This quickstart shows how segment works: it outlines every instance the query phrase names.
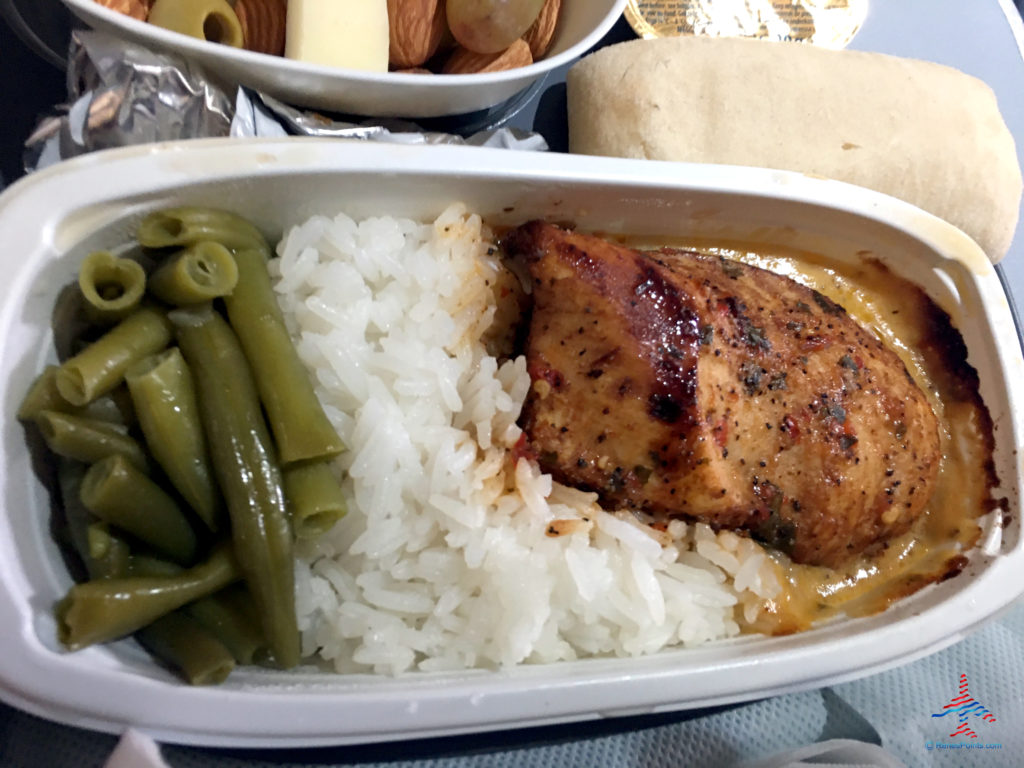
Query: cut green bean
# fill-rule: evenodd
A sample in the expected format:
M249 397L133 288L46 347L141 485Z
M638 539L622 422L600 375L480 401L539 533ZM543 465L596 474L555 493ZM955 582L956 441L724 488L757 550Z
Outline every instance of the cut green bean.
M243 583L235 583L216 593L191 602L180 610L195 618L227 647L238 662L244 664L261 663L271 657L261 626L260 618L250 593ZM182 572L182 567L168 561L149 556L134 554L130 558L129 571L133 576L173 576Z
M223 643L239 663L247 665L257 663L268 657L269 651L251 595L243 584L234 584L217 593L188 604L182 610L195 619Z
M338 480L330 466L324 462L314 462L307 464L296 464L285 468L283 473L285 493L295 535L299 538L312 538L322 535L346 514L346 503Z
M89 579L100 579L126 575L128 570L130 550L127 542L110 530L109 525L99 521L80 501L80 488L87 468L81 463L60 458L57 467L57 481L70 545L83 564Z
M144 472L148 465L142 446L126 433L126 429L121 425L53 411L40 411L35 418L47 445L55 454L90 464L115 455L122 455L130 463Z
M68 543L81 562L89 578L98 578L99 574L95 572L92 562L89 529L98 520L83 505L79 496L81 483L87 468L83 463L58 456L56 472L57 487L67 531Z
M150 654L182 675L190 685L214 685L223 682L235 668L235 658L226 646L213 634L192 617L181 611L176 611L159 618L136 632L136 639Z
M237 265L230 251L218 242L200 241L169 258L150 276L149 287L151 293L166 303L178 306L185 306L200 303L230 294L236 285L238 277Z
M124 424L125 420L121 408L113 396L107 395L97 399L83 407L71 405L61 396L56 387L56 374L59 366L49 364L35 380L20 405L16 416L22 421L34 421L42 411L53 411L75 415L116 424Z
M139 225L137 236L141 246L149 248L159 248L191 246L203 241L217 242L232 251L242 248L254 248L268 254L270 250L266 240L256 227L242 217L226 211L200 207L178 207L157 211L147 215Z
M202 428L192 374L178 348L173 347L157 355L148 357L127 370L125 377L140 427L150 451L180 494L211 531L218 531L222 524L223 506L214 477L205 435Z
M170 316L176 327L179 346L195 375L201 416L210 448L213 465L230 517L234 547L245 578L260 612L264 631L277 663L286 668L297 665L300 655L294 596L294 570L291 533L282 486L281 475L271 439L262 415L255 383L236 335L223 319L208 306L195 309L173 311Z
M114 455L94 464L86 473L82 481L80 494L83 504L97 517L118 527L178 563L187 564L194 562L199 550L199 543L194 530L176 501L145 475L140 472L120 455Z
M152 577L157 576L164 577L177 575L184 571L184 567L165 559L149 554L143 554L136 551L131 553L128 566L128 575L135 576Z
M171 327L164 313L151 307L143 307L122 321L99 339L62 364L56 375L56 386L62 397L73 405L83 405L112 390L121 383L125 370L137 361L166 347L172 336Z
M234 587L228 586L215 593L198 599L156 620L136 633L136 638L153 655L184 675L191 684L206 684L222 682L233 668L236 660L233 650L216 633L192 616L191 607L216 600ZM133 552L128 559L126 570L121 574L136 577L161 578L178 577L186 570L173 562ZM187 642L196 646L194 651L180 647L180 642ZM172 647L167 647L167 642L172 642Z
M77 650L94 644L112 641L130 634L188 603L215 592L237 580L241 575L231 547L221 546L216 549L207 561L173 576L159 577L142 577L130 576L92 581L74 585L56 607L55 612L58 625L58 640L69 650Z
M86 344L86 339L92 331L94 327L85 310L85 300L76 283L68 283L58 293L51 315L50 323L53 333L54 345L58 361L64 362L80 351Z
M122 320L139 306L146 288L146 275L141 265L132 259L116 257L108 251L96 251L88 255L79 267L78 284L83 296L87 313L98 322L111 323Z
M187 615L190 621L196 621L228 651L234 661L249 664L259 649L265 647L257 616L237 618L232 611L236 610L232 603L226 603L225 596L237 591L247 596L244 586L240 584L226 586L219 592L194 600L169 616ZM172 562L154 557L132 553L129 564L129 572L132 576L151 577L170 577L179 575L184 569ZM221 623L227 627L227 632L220 629Z
M58 457L56 474L58 490L70 537L70 542L76 553L85 561L88 554L88 527L97 520L82 504L79 495L82 480L88 467L80 462Z
M128 574L130 559L130 545L112 530L108 524L94 521L87 529L87 569L91 579L102 579L122 577Z
M283 317L272 288L264 255L252 249L235 252L239 275L235 290L225 301L230 322L238 336L252 369L283 464L336 456L345 448L317 398L306 368L299 357L285 325Z
M17 414L18 419L25 421L34 420L41 411L53 411L77 413L80 409L67 402L59 393L56 387L56 373L58 369L54 364L46 367L43 371L33 382L20 405Z
M119 385L105 395L92 401L84 407L87 414L92 415L95 410L96 414L93 418L119 423L131 428L135 426L137 421L131 397L126 385ZM102 405L103 413L99 410Z

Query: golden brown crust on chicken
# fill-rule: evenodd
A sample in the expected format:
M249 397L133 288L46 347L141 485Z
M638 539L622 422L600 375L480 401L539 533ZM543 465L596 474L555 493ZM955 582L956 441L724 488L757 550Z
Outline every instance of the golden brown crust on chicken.
M533 385L520 420L541 466L563 483L597 491L606 506L639 508L660 515L682 515L723 528L743 530L789 554L797 562L835 566L907 530L929 499L940 461L937 419L900 359L825 296L771 272L714 257L670 250L645 253L540 222L531 222L510 232L502 241L508 256L524 260L532 278L533 305L526 351Z

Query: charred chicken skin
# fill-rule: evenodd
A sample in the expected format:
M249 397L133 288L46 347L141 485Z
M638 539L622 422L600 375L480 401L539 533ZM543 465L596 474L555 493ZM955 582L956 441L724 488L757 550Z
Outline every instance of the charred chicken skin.
M790 555L795 562L836 567L908 530L928 502L940 463L938 422L925 397L897 356L824 295L774 273L720 258L671 249L643 252L535 220L509 232L502 242L507 256L525 265L531 277L532 305L525 351L532 384L521 419L529 447L544 469L564 484L595 491L607 508L636 508L658 516L680 516L747 533Z

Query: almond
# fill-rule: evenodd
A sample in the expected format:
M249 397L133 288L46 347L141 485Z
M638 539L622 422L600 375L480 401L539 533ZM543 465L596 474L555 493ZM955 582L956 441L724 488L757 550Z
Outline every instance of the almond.
M284 54L286 17L287 13L286 0L236 0L234 8L243 32L244 46L249 50L280 56Z
M472 74L502 71L530 65L533 61L529 46L523 39L518 39L508 48L496 54L482 54L471 51L461 46L457 46L445 63L442 72L446 74Z
M390 33L389 46L389 64L392 69L402 69L418 67L428 60L437 50L447 27L445 11L445 4L443 0L387 0Z
M561 0L546 0L537 18L522 38L529 44L533 60L537 60L547 53L555 34L560 13Z

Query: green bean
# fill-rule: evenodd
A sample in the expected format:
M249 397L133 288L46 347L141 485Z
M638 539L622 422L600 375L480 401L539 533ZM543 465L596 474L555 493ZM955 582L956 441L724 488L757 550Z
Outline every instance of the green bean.
M202 421L210 447L214 470L228 509L236 554L261 616L264 631L277 663L286 668L297 664L300 656L294 598L294 572L292 541L280 473L270 436L262 415L255 383L237 337L223 319L209 307L171 312L181 350L195 374Z
M202 241L183 250L168 259L150 276L149 289L152 294L166 303L183 306L204 302L230 294L236 285L238 277L237 265L230 251L218 242Z
M254 248L269 255L270 249L265 239L256 227L242 217L229 212L210 208L194 207L179 207L157 211L147 215L139 225L137 236L141 245L148 248L158 248L191 246L203 241L216 242L233 251L240 248Z
M82 349L86 344L85 340L94 327L85 310L85 300L76 283L68 283L60 290L54 304L50 323L53 333L55 352L59 361L64 362Z
M114 391L92 401L85 406L78 408L74 406L65 405L67 413L77 414L91 419L127 428L134 423L134 416L130 408L125 408L122 402L123 398L116 396L119 390L115 389ZM63 408L57 408L58 412Z
M101 579L121 577L128 573L130 558L130 548L127 542L111 530L108 524L100 522L94 522L87 527L87 568L90 579Z
M202 429L192 374L178 349L173 347L157 355L148 357L127 370L125 377L140 427L151 453L164 470L173 485L211 531L217 531L222 523L222 502L213 475L206 439Z
M285 468L283 473L285 493L295 535L299 538L312 538L322 535L346 514L346 504L337 478L329 465L324 462L314 462L307 464L296 464Z
M126 541L110 530L110 526L98 520L81 501L80 493L87 467L80 462L58 456L56 476L59 495L70 546L81 561L90 580L123 575L127 572L129 561L129 547Z
M81 502L79 493L86 468L82 463L59 458L57 469L57 481L68 534L69 544L84 566L88 579L101 579L125 575L128 571L130 550L127 542L111 530L108 524L99 521Z
M123 425L52 411L40 411L35 418L47 445L55 454L87 463L93 463L114 455L124 456L132 465L144 471L149 467L144 451L137 441L128 435Z
M80 555L84 562L88 553L88 526L97 520L82 504L79 495L82 480L87 468L83 463L58 456L56 470L57 487L65 519L68 525L70 542L76 553Z
M156 626L168 618L179 624L185 624L198 631L190 631L183 636L195 635L197 644L203 649L212 638L219 647L213 655L222 660L226 651L232 669L238 657L233 648L214 627L210 627L203 619L203 606L213 604L212 615L217 616L217 606L222 596L235 589L246 590L241 585L237 587L229 586L211 595L193 601L157 620L148 628L144 628L135 633L135 637L146 649L178 671L184 672L181 665L175 663L175 658L159 647L151 647L148 643L153 634L146 631L153 627L158 634L164 630ZM161 578L176 577L185 570L180 565L155 557L132 553L128 566L128 572L135 577L156 577ZM204 648L199 655L199 660L211 654ZM259 622L255 620L254 633L259 634ZM179 622L176 616L184 616L184 622ZM224 682L222 678L209 682ZM206 666L200 664L200 670ZM234 640L229 635L227 640Z
M78 650L93 644L111 641L130 634L190 602L220 590L241 576L231 546L220 546L202 563L173 576L155 577L128 576L90 581L72 586L67 594L56 606L55 613L58 625L58 641L69 650Z
M129 558L128 569L128 575L135 576L152 577L156 576L165 577L178 575L185 570L183 567L167 560L154 555L146 554L134 551Z
M233 8L224 0L156 0L150 8L147 19L149 23L203 40L227 45L238 48L243 48L244 37L240 22Z
M238 583L229 586L216 593L191 602L180 609L198 621L227 647L238 662L244 664L259 663L270 655L257 611L250 594L244 584ZM174 576L184 571L181 567L168 561L144 555L132 554L128 571L134 576Z
M217 593L188 604L182 610L195 619L223 643L240 664L254 664L268 657L269 651L251 595L243 584L234 584Z
M79 269L78 284L86 303L86 312L98 322L116 322L122 320L139 306L146 288L146 275L141 265L132 259L118 258L108 251L96 251L88 255L81 264Z
M136 632L135 637L150 654L181 674L190 685L209 685L222 683L235 668L235 658L226 646L199 622L182 611L176 611L159 618Z
M59 366L49 364L36 378L20 404L17 416L21 421L34 421L42 411L55 411L123 425L125 420L119 405L112 395L108 395L97 399L85 406L73 406L62 397L56 387L56 374Z
M114 455L100 461L89 468L82 481L80 494L83 504L97 517L127 532L176 562L186 564L194 562L199 550L199 543L194 530L176 501L145 475L140 472L120 455Z
M235 290L225 301L230 322L240 341L253 370L257 385L282 461L286 465L296 461L332 457L341 452L344 447L326 415L315 393L307 371L298 354L290 337L272 288L264 257L259 251L238 250L235 255L239 271L239 278Z
M77 413L80 409L68 403L60 395L55 385L57 366L49 365L35 379L20 404L17 413L17 418L23 421L34 420L41 411L56 411Z
M83 405L112 390L122 381L125 370L137 361L166 347L171 338L171 327L164 313L153 308L143 307L122 321L95 342L62 364L56 375L56 386L62 397L73 405Z
M130 428L136 425L137 421L133 403L126 385L119 385L105 395L90 402L85 408L87 413L91 415L95 412L94 418L118 423ZM102 405L102 413L100 409Z

